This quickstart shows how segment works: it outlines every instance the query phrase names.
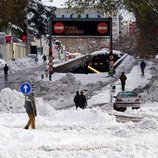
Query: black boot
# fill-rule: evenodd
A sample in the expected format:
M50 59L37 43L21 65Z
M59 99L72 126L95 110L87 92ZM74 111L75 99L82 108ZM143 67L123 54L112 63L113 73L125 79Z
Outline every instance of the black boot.
M28 129L28 126L26 124L25 129Z

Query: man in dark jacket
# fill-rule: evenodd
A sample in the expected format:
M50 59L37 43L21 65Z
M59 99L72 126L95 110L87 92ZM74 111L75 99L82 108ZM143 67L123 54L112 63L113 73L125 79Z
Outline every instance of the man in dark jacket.
M122 88L122 91L126 90L125 89L126 80L127 78L125 74L124 73L123 71L122 73L119 79L120 79Z
M44 54L42 58L43 58L43 63L46 63L47 58L45 54Z
M80 108L84 109L87 105L87 101L85 95L84 96L83 91L81 91L78 99L78 103Z
M140 64L142 75L144 75L144 70L146 66L145 62L144 61L143 59L142 62Z
M76 91L76 94L73 100L75 102L76 108L76 110L79 106L79 91Z
M7 82L7 80L9 68L6 63L4 67L3 66L4 73L4 77Z
M35 118L37 115L35 101L34 93L33 92L31 93L27 96L25 103L25 106L24 106L26 110L27 115L28 113L29 119L29 120L26 126L25 125L25 129L27 129L31 126L32 129L35 129Z

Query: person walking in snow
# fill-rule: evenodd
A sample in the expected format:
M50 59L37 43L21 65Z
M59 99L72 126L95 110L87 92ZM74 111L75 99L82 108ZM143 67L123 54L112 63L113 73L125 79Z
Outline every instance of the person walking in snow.
M4 67L3 66L4 74L4 78L6 82L8 79L8 74L9 68L6 63Z
M78 99L78 103L80 108L84 109L87 105L87 101L85 95L84 96L83 91L81 91Z
M47 58L45 54L44 54L42 58L43 58L43 63L46 63Z
M32 91L27 97L25 102L25 106L24 106L26 110L27 115L28 113L29 119L29 120L26 126L25 125L25 129L29 129L30 125L32 129L35 129L35 118L37 115L36 107L35 103L35 99L34 94Z
M73 100L76 106L76 110L79 106L79 91L76 91L76 94Z
M144 75L144 72L146 65L143 59L141 63L140 64L140 65L142 76Z
M120 79L122 88L122 91L126 90L125 89L126 80L127 78L125 74L124 73L123 71L122 73L119 79Z

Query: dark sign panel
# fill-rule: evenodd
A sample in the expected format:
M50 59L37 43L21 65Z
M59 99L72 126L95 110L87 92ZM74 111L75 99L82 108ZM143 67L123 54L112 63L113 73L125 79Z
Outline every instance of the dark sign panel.
M101 18L84 19L80 18L82 19L75 18L77 19L71 18L73 19L59 18L55 18L53 19L52 20L52 35L57 36L110 36L110 32L112 20L111 18Z

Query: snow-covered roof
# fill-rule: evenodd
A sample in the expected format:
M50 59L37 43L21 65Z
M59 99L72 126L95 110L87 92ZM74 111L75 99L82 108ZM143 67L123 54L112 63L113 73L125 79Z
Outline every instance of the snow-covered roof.
M96 51L90 54L93 56L95 56L101 54L109 54L110 51L108 50L110 49L104 48L102 50ZM113 54L115 54L119 56L121 56L123 53L119 51L115 50L113 50Z

